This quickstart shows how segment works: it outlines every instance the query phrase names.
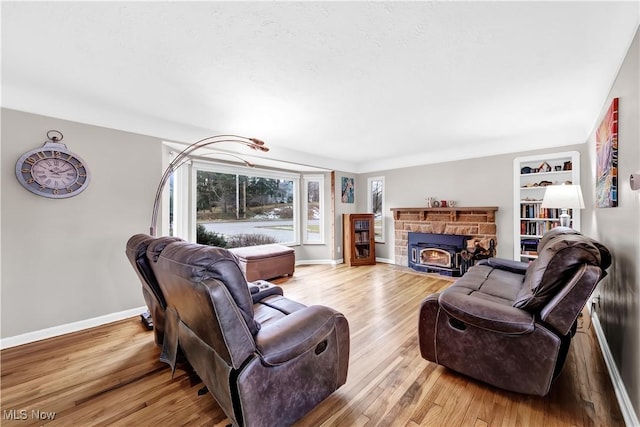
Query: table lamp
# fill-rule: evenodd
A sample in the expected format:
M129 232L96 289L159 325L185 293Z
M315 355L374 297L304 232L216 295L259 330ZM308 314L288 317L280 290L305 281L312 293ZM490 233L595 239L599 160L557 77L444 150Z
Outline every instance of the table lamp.
M547 186L545 192L541 207L544 208L561 209L560 221L560 225L564 227L571 227L571 217L568 213L568 209L582 209L585 207L580 186L576 185L562 184L564 185L553 185Z

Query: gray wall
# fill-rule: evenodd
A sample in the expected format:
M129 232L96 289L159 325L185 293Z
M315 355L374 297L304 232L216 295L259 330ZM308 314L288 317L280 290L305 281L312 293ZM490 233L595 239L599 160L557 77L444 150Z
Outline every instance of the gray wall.
M505 258L513 258L513 182L513 161L516 157L565 151L579 151L583 163L587 144L580 144L549 149L531 151L426 165L415 167L375 172L358 176L356 188L362 189L358 199L358 210L366 212L366 193L367 177L385 176L385 243L376 245L376 254L378 258L394 259L394 243L393 220L390 208L407 207L419 207L426 206L426 197L434 197L439 200L456 200L456 206L466 207L477 206L496 206L500 209L496 212L497 234L497 256Z
M147 232L157 177L161 172L161 158L160 141L149 137L10 110L2 109L1 181L2 185L1 222L2 268L1 337L4 338L144 306L138 279L124 255L124 244L133 233ZM15 162L25 152L43 145L47 131L53 129L61 131L68 149L82 157L89 167L92 175L90 186L79 195L66 199L47 199L30 193L19 184L15 176Z
M619 206L615 208L592 208L589 215L583 218L583 230L605 244L613 253L613 264L609 271L609 276L602 281L596 293L600 295L600 306L595 309L626 390L635 409L636 417L640 418L640 191L631 191L629 179L631 173L640 172L640 45L638 32L634 40L599 116L589 140L588 178L591 188L595 189L595 128L608 108L613 98L619 98ZM585 204L594 206L595 191L585 194Z
M2 108L2 144L0 154L1 167L0 242L2 249L0 284L2 289L0 338L8 338L134 309L144 306L139 280L124 255L124 246L128 238L135 233L148 233L152 206L158 180L163 170L162 140L156 138ZM41 147L50 129L61 131L69 150L76 153L86 161L93 176L88 189L73 198L53 200L34 195L22 188L15 177L15 162L25 151ZM343 256L336 249L342 245L341 213L355 211L354 204L342 204L337 198L335 208L330 205L331 175L325 172L325 244L295 246L297 261L330 261L332 245L337 260ZM339 172L334 175L338 192L343 173ZM335 220L335 236L331 234L331 219Z

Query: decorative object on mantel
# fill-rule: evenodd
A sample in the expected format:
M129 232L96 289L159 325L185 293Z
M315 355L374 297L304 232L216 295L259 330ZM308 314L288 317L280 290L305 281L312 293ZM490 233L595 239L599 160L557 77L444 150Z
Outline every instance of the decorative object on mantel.
M60 142L63 138L62 132L55 130L50 130L46 133L48 139L43 146L24 153L17 161L15 169L17 179L24 188L37 195L56 199L67 198L78 195L88 187L90 180L90 173L85 162L79 156L68 150L66 145Z
M170 163L165 170L162 176L155 195L150 228L150 236L156 236L157 229L156 225L157 223L158 213L164 187L173 173L188 160L188 156L197 150L211 145L226 142L231 142L247 146L251 149L264 152L269 151L262 140L235 135L217 135L202 139L191 144L178 154ZM242 159L249 167L254 165Z
M596 207L618 207L618 196L617 192L618 188L618 98L614 98L601 123L596 132Z
M436 207L434 208L445 207L454 207L456 202L453 200L442 200L440 201L433 197L428 197L427 196L426 201L427 208L431 208Z

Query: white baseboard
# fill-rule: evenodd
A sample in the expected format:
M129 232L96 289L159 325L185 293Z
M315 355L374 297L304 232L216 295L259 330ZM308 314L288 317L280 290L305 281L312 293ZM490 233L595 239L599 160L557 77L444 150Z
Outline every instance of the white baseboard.
M344 258L339 259L335 260L324 259L326 260L310 260L296 261L294 265L314 265L325 264L338 265L344 263ZM382 258L376 258L376 262L382 263L393 264L396 262L390 259Z
M597 315L597 312L591 310L591 322L599 342L601 351L609 373L614 389L625 423L627 427L640 427L640 421L636 414L617 367Z
M326 259L322 260L308 260L296 261L294 265L314 265L325 264L338 265L344 263L344 258L339 259L335 260ZM376 258L376 262L391 264L395 264L395 261L391 259L381 258Z
M299 261L297 260L295 261L295 265L321 265L330 264L335 265L336 261L334 260L327 259L324 259L320 260L303 260Z
M11 337L0 339L0 349L4 349L21 345L74 332L121 320L138 315L147 311L147 306L140 307L127 310L67 324L48 328Z

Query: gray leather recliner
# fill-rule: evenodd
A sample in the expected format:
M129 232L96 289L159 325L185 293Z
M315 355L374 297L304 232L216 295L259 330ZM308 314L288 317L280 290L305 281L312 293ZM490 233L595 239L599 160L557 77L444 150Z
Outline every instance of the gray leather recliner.
M419 321L419 344L422 357L458 372L500 388L520 393L544 396L548 393L554 380L562 370L576 325L576 320L599 281L606 275L605 270L611 265L611 255L603 245L569 228L559 227L546 233L538 244L538 258L530 263L491 258L474 266L451 286L440 293L430 295L421 303Z

